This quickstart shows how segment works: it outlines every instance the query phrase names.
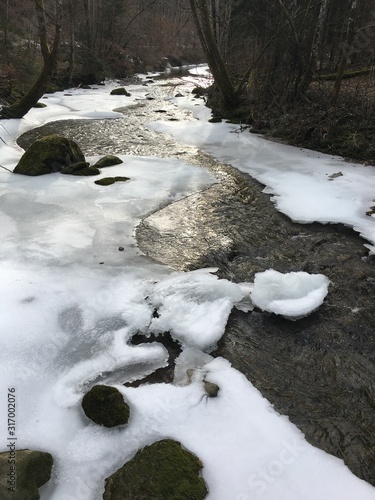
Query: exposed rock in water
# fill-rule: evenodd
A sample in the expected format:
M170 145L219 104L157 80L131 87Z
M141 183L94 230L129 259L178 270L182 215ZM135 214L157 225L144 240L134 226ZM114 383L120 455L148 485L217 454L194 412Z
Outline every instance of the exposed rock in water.
M96 180L95 183L95 184L103 186L106 186L111 185L117 182L125 182L131 179L128 179L130 178L118 176L116 177L108 177Z
M302 430L310 443L343 459L355 474L375 485L375 449L373 443L375 432L375 394L374 390L375 370L375 308L373 302L375 291L374 257L368 257L364 242L355 232L340 225L296 224L275 209L267 194L262 193L262 186L244 173L211 161L211 170L221 182L204 191L181 200L146 218L137 228L137 238L140 249L152 258L181 270L190 270L206 267L219 267L219 276L237 282L253 282L255 274L272 268L282 272L301 271L326 275L331 282L331 288L325 302L318 311L294 323L270 313L262 312L245 313L234 309L229 319L225 333L215 354L225 357L252 382L280 413L285 414Z
M87 168L82 168L74 171L73 173L72 171L72 175L79 176L93 176L100 175L100 170L94 167L85 167Z
M84 156L78 145L73 141L64 137L53 134L41 138L35 141L27 150L21 158L18 164L15 168L13 172L19 174L33 176L42 175L60 171L65 167L69 166L75 163L84 162L85 160Z
M216 384L205 380L204 383L204 388L207 395L212 398L217 397L220 389L218 385Z
M3 500L38 500L40 496L38 488L48 482L51 476L53 462L53 458L48 452L27 450L8 451L0 454L0 498ZM14 490L12 490L13 480L15 485Z
M113 427L126 424L128 422L130 415L129 405L125 402L123 396L116 388L103 385L96 385L87 393L85 395L82 400L82 407L87 417L97 424L109 427Z
M90 164L87 162L79 162L77 163L72 164L69 166L65 167L61 169L61 173L64 174L74 174L79 171L85 169L89 168Z
M110 93L112 95L118 95L131 96L131 95L124 87L120 87L120 88L113 89Z
M202 464L196 456L182 447L180 443L172 440L162 440L140 450L133 458L106 480L105 489L103 500L123 500L127 499L142 500L202 500L206 498L208 491L205 483L200 474Z
M112 166L123 163L123 159L122 161L118 156L112 155L106 155L99 160L92 166L100 169L101 168Z

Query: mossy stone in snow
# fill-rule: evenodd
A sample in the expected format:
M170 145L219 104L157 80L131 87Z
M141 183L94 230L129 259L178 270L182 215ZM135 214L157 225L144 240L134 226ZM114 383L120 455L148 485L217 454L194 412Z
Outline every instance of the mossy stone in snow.
M96 423L108 427L113 427L126 424L129 420L130 412L129 406L124 400L123 396L116 388L103 385L95 385L83 398L82 403L82 407L87 417Z
M61 171L62 174L73 174L78 171L88 168L91 165L87 162L79 162L63 168Z
M102 168L111 166L123 163L123 161L118 157L114 155L105 155L105 156L98 160L93 166L97 168Z
M182 448L181 444L172 440L162 440L140 450L132 459L106 480L105 490L102 500L202 500L206 498L208 491L205 483L200 474L202 464L196 456Z
M47 106L46 104L39 102L38 102L32 107L35 108L46 108Z
M17 166L15 167L14 172L22 175L37 176L59 171L72 164L85 161L84 155L78 145L73 141L67 138L54 134L39 138L27 150L21 158Z
M95 184L99 185L106 186L113 184L116 182L124 182L129 180L129 178L125 177L109 177L105 178L99 179L95 181Z
M132 95L123 87L118 88L114 89L109 93L112 95L123 95L128 96Z
M53 460L52 456L47 452L27 450L18 450L14 452L8 451L0 454L0 498L3 500L38 500L40 496L38 488L43 485L50 479L52 470ZM11 489L12 483L13 477L15 480L15 487L13 492Z
M72 171L72 175L79 176L91 176L100 175L100 170L94 167L86 167L88 168L84 168L76 170L73 173Z

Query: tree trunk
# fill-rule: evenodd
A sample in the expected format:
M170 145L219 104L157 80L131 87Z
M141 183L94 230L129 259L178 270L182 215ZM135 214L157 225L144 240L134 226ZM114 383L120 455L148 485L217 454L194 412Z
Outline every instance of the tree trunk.
M0 111L0 119L22 118L38 101L42 97L46 90L56 66L60 35L60 9L58 5L55 26L55 34L52 48L48 46L46 15L45 11L44 0L35 0L36 11L38 22L38 29L43 59L43 67L37 80L27 93L17 102L10 106L3 107Z

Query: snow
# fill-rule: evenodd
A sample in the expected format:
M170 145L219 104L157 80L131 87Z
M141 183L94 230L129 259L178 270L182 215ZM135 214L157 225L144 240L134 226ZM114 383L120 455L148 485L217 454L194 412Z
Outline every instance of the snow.
M104 480L143 446L166 437L177 439L202 459L210 500L293 500L325 498L332 500L375 499L374 488L354 476L341 461L309 445L287 417L278 415L260 393L224 359L213 359L209 353L221 336L233 305L250 312L257 284L236 284L216 278L214 268L180 274L145 257L136 246L133 229L146 214L217 182L207 171L175 159L122 156L124 163L107 169L105 175L127 176L132 180L106 187L96 186L92 179L54 174L33 178L14 175L0 168L1 273L0 288L1 340L0 363L0 399L6 402L8 388L15 388L17 413L17 447L49 451L54 457L53 479L40 490L42 500L95 500L102 497ZM344 176L329 182L325 176L337 171L339 159L318 159L316 155L269 143L256 137L232 134L233 126L207 124L208 110L196 102L185 101L199 119L192 123L175 123L168 133L183 134L183 138L232 161L239 168L248 168L269 182L275 177L271 188L279 206L285 203L298 219L298 208L281 193L285 183L293 187L294 200L304 185L326 188L322 202L327 203L330 195L346 216L346 223L351 224L354 207L366 206L373 180L370 170L359 166L354 169L356 177L346 165L339 163ZM131 87L132 98L108 95L116 81L94 90L74 89L48 96L48 108L32 110L24 119L0 123L0 164L12 170L22 154L14 139L26 130L55 119L117 117L113 110L145 95L142 85ZM117 429L104 429L87 420L80 406L81 396L97 382L116 386L131 403L130 424ZM123 387L123 382L138 380L167 363L168 353L158 342L131 346L129 341L134 333L148 334L169 331L184 347L177 364L174 384L143 385L137 388ZM6 405L0 405L0 434L4 451L7 443ZM207 398L202 386L205 379L220 386L218 398ZM356 225L369 236L369 226L359 213ZM350 203L344 204L343 192L348 193ZM310 219L309 209L299 219ZM152 127L167 130L165 123ZM335 207L332 220L340 215Z
M298 319L309 314L318 308L322 303L328 292L328 288L329 282L328 278L321 274L312 275L305 272L292 272L284 274L271 269L264 272L256 273L251 297L253 304L265 311L267 311L282 315L287 318Z

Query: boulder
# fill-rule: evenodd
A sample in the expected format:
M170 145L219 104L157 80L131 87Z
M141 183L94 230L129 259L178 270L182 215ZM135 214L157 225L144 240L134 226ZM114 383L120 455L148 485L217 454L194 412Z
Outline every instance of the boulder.
M120 95L131 96L131 94L123 87L113 89L110 93L112 95Z
M85 169L89 168L90 164L87 162L77 162L79 163L74 163L68 166L61 169L61 173L64 174L74 174L79 171Z
M85 395L82 400L82 407L87 417L97 424L109 427L113 427L126 424L128 422L130 415L129 405L125 402L123 396L116 388L103 385L96 385L87 393Z
M202 500L206 498L208 491L205 483L200 474L202 464L198 458L190 452L183 448L179 442L167 439L155 443L142 449L128 462L110 477L106 479L103 500L122 500L126 499L147 500Z
M117 165L123 163L123 161L118 157L114 155L105 155L105 156L99 159L93 166L97 168L102 168Z
M89 167L85 168L79 169L73 172L72 171L72 175L79 176L91 176L100 175L100 170L94 167Z
M48 452L26 450L8 451L0 453L0 498L3 500L38 500L40 496L38 488L48 482L51 476L53 462L53 458Z
M59 171L66 167L76 163L85 161L84 155L78 145L73 141L64 137L53 134L41 138L35 141L27 150L21 158L18 164L15 168L13 172L19 174L33 176L43 175Z

